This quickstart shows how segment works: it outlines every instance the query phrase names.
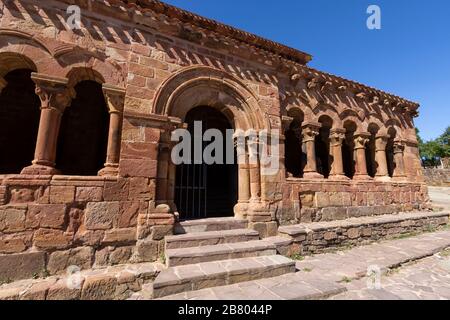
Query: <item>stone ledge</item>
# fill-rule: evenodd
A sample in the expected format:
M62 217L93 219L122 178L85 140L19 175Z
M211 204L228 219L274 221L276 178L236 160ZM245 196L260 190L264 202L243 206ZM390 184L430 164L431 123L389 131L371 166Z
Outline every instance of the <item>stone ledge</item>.
M90 300L121 300L129 298L133 293L142 290L142 285L153 282L156 277L164 268L163 264L155 263L144 263L142 264L133 264L111 267L100 269L90 269L71 276L54 276L43 279L30 279L18 281L0 286L0 300ZM78 285L73 281L78 281Z
M330 251L343 246L349 246L365 244L384 239L392 238L410 233L421 232L444 225L448 224L450 213L434 212L416 212L408 213L387 215L372 217L353 218L339 221L311 223L280 227L278 233L282 236L292 240L292 244L290 248L286 250L286 245L282 246L283 250L287 252L299 254L315 254Z

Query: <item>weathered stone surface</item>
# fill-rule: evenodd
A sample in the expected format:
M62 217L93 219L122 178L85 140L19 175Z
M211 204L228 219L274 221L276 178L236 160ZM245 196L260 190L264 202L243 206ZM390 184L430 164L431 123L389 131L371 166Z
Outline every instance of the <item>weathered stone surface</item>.
M75 201L80 202L99 202L103 200L103 188L99 187L77 187L76 190Z
M99 275L91 276L87 277L84 283L83 288L81 294L81 300L111 300L115 298L115 292L117 280L114 275L108 274L101 274Z
M24 251L28 249L32 244L32 232L23 232L25 233L6 234L0 235L0 253L19 253Z
M55 250L68 248L71 244L72 237L69 235L64 233L63 231L50 229L40 229L35 232L33 240L34 246L41 249L53 249Z
M116 218L119 213L119 209L120 207L119 202L93 202L87 204L85 215L85 225L88 230L107 230L113 228L113 222Z
M50 254L48 260L47 269L50 274L58 274L67 271L67 268L71 266L76 266L81 269L87 269L91 267L93 259L93 249L89 247L81 247L63 251L57 251Z
M5 233L20 232L25 230L25 221L26 207L12 206L9 206L0 208L0 231Z
M50 189L50 199L51 203L58 204L72 203L74 201L75 197L75 187L71 186L51 186Z
M36 276L42 275L45 270L45 252L34 252L32 253L11 254L7 255L0 255L0 282L5 282L13 280L27 279Z
M120 244L134 242L137 240L136 237L137 228L127 228L125 229L115 229L109 230L105 232L105 236L103 240L103 243L108 244Z
M27 228L49 228L62 229L64 226L67 218L66 213L67 213L67 209L66 205L62 204L55 204L57 205L49 204L38 204L36 205L29 205L27 214L26 223Z
M136 247L137 259L141 262L152 262L156 261L159 257L159 249L160 243L159 241L147 240L140 240L139 242L138 240Z

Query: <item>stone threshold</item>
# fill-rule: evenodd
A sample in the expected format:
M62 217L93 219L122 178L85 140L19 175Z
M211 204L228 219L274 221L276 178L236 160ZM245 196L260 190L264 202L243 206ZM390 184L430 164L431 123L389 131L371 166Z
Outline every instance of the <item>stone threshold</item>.
M143 286L154 281L157 275L166 267L159 263L143 263L141 264L130 264L82 271L78 273L74 272L70 275L53 276L42 279L32 279L22 280L6 284L0 285L0 300L124 300L129 298L133 294L142 290Z

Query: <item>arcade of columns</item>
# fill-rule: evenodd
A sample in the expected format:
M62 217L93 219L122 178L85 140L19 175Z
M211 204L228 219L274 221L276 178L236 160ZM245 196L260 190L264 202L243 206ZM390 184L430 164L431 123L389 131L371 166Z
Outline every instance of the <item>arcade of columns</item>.
M33 72L31 77L36 86L35 91L41 101L41 112L34 159L32 165L23 169L22 174L33 175L50 175L58 173L55 164L58 135L60 128L62 116L66 108L70 106L72 99L75 98L75 90L69 86L69 80L66 78L59 78ZM103 84L103 91L110 116L107 152L105 166L98 174L102 176L114 176L118 174L120 155L120 150L122 127L122 122L125 94L125 89L113 86L107 84ZM3 78L0 78L0 93L7 83Z

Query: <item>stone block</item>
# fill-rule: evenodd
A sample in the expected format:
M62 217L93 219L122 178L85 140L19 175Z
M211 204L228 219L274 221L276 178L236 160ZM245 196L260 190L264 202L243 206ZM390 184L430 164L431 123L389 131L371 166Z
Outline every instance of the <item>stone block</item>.
M78 202L99 202L103 200L103 188L101 187L77 187L76 190L75 201Z
M356 239L360 237L361 233L359 228L352 228L347 230L347 235L349 239Z
M155 186L154 181L147 178L137 177L130 179L129 200L154 200L156 190Z
M159 241L147 240L141 240L137 242L136 248L137 258L139 262L152 262L156 261L159 257L159 247L160 243Z
M139 177L156 178L157 168L157 161L155 160L142 161L141 159L122 159L120 163L119 171L121 176L126 177Z
M8 206L0 208L0 232L10 233L15 232L20 232L25 230L26 211L26 207L20 206Z
M45 252L34 252L32 253L24 253L16 254L0 255L0 282L15 281L15 280L28 279L37 276L42 276L45 270Z
M83 286L81 294L81 300L113 300L115 296L115 292L117 284L117 280L115 276L110 274L100 274L98 275L88 276L85 280Z
M129 191L129 181L126 179L119 179L116 181L106 181L103 195L104 201L125 201L128 199Z
M85 223L86 229L91 230L107 230L113 228L113 223L119 214L120 206L119 202L92 202L87 204L85 215Z
M34 244L37 248L48 250L53 250L64 249L68 248L71 244L72 237L70 235L66 235L63 231L50 229L38 229L35 233L33 240Z
M75 198L75 187L73 186L51 186L50 189L50 202L54 204L63 204L70 203L74 202Z
M327 207L329 208L325 208L321 209L322 221L329 221L342 220L347 219L347 208L343 207Z
M80 280L82 282L77 285L79 286L72 285L68 286L67 279L62 279L58 280L55 284L50 287L47 294L47 300L67 301L68 300L79 300L81 296L81 288L85 279L81 277Z
M112 229L105 232L105 237L104 235L103 243L109 245L117 245L119 244L135 242L136 238L137 229L136 227L134 228L116 229Z
M315 205L317 208L321 208L328 207L330 204L330 200L329 193L325 192L317 192L315 196Z
M24 251L31 247L32 243L32 232L23 232L25 233L6 234L0 235L0 253L19 253Z
M64 226L67 219L67 208L65 204L32 204L34 205L29 205L26 220L26 224L27 228L48 228L63 229Z
M47 268L48 272L53 275L62 273L66 272L67 268L71 266L76 266L81 269L87 269L91 267L93 258L93 249L89 247L81 247L63 251L57 251L50 254L48 259Z
M300 193L300 199L302 208L309 207L313 207L314 205L314 193L310 192Z

